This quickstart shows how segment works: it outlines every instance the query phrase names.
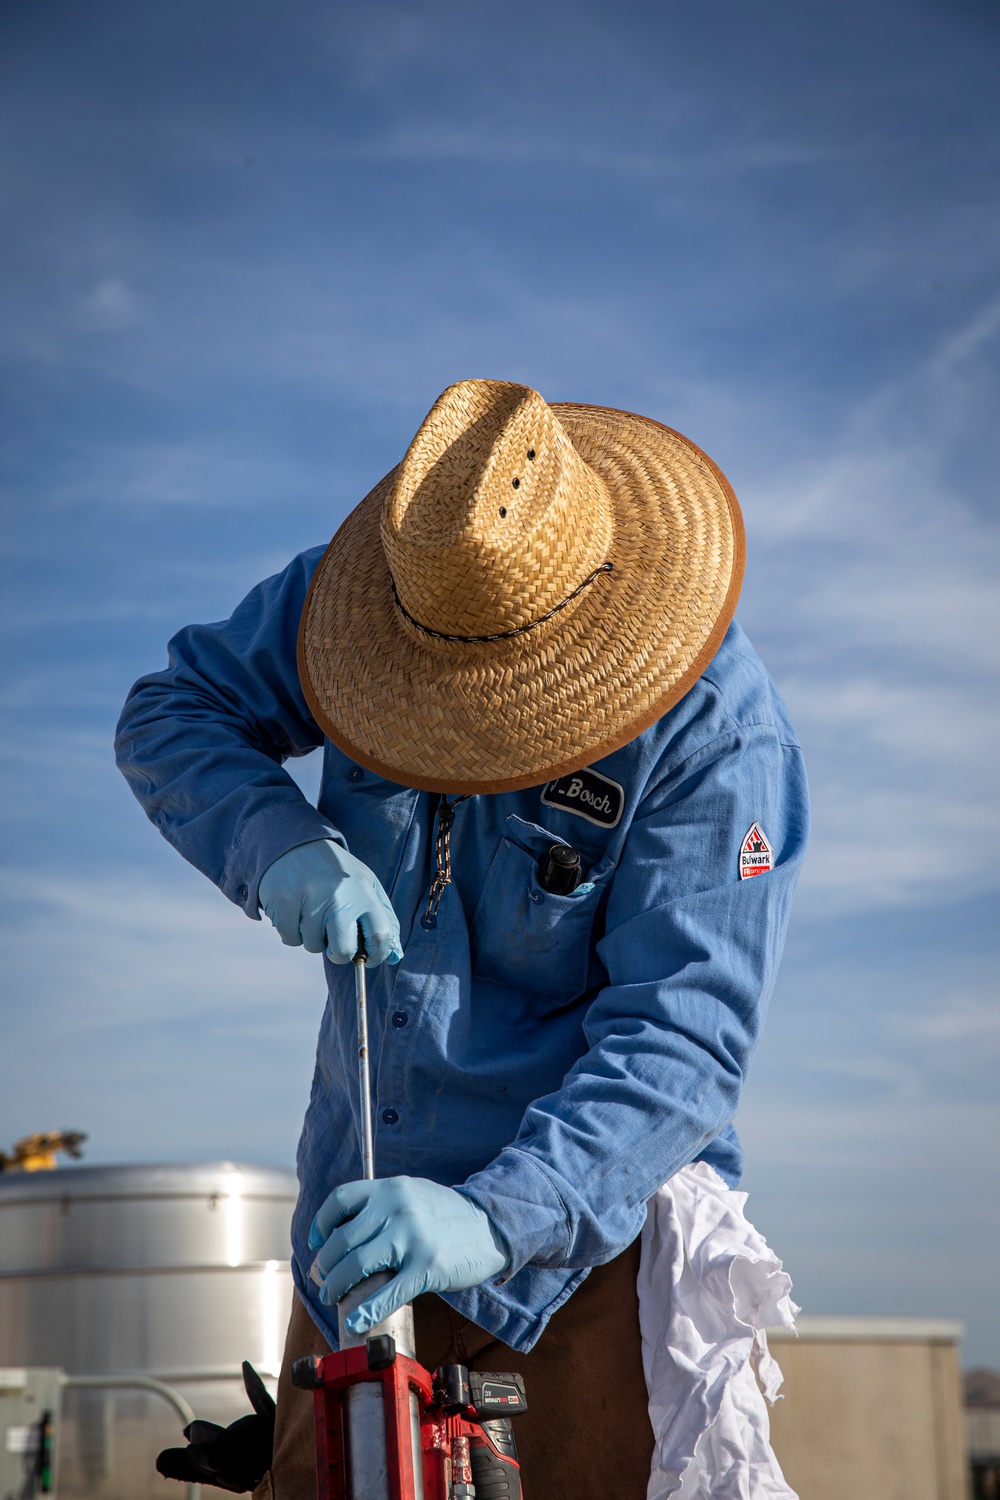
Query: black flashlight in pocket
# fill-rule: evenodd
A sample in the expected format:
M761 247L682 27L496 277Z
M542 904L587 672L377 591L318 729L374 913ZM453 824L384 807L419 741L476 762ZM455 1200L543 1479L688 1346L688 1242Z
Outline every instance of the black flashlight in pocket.
M539 883L544 890L552 894L569 895L580 885L582 873L580 853L569 845L559 843L551 845L539 862Z

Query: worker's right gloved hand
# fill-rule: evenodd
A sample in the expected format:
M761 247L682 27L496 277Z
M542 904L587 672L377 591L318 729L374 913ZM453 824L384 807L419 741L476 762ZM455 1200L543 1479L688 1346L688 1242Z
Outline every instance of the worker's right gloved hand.
M399 924L385 891L372 871L335 841L323 840L303 844L286 852L267 869L259 884L259 903L287 946L304 946L308 952L324 952L333 964L351 963L358 948L358 922L364 934L369 964L398 963L402 957Z
M507 1245L482 1207L459 1191L423 1178L396 1177L347 1183L336 1189L316 1212L309 1234L309 1248L318 1251L309 1276L320 1285L320 1301L331 1309L355 1285L381 1269L397 1272L388 1284L360 1303L344 1321L349 1333L362 1335L420 1294L472 1288L505 1270L511 1260Z

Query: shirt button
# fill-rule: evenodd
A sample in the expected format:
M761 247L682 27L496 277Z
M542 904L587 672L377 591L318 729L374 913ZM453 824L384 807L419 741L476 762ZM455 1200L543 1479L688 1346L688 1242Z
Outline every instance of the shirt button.
M242 900L246 900L249 895L249 889L247 884L242 884L239 889L239 895Z
M425 930L431 930L436 928L437 924L437 916L424 914L420 919L421 927Z
M539 891L529 890L528 894L532 902L536 904L542 903L544 899L543 893Z
M392 1108L385 1108L382 1113L382 1119L385 1124L390 1126L396 1124L399 1118L397 1111Z
M395 1028L403 1028L407 1024L408 1018L407 1012L398 1011L392 1015L392 1023Z
M362 781L364 772L359 767L355 766L350 771L348 775L349 781L356 783Z

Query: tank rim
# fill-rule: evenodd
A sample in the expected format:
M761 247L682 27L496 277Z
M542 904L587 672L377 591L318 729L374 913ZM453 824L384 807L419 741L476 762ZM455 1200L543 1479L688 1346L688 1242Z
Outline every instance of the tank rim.
M239 1197L295 1198L298 1190L295 1173L291 1169L261 1164L222 1159L206 1162L168 1162L107 1164L91 1163L61 1167L49 1171L0 1173L0 1207L28 1201L174 1197L233 1196L234 1177L241 1177Z

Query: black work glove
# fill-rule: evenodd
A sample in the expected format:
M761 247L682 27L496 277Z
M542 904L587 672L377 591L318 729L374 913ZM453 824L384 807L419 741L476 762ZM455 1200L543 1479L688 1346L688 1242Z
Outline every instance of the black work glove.
M245 1360L242 1366L244 1385L254 1411L224 1428L212 1422L194 1420L183 1430L189 1447L164 1449L157 1457L156 1469L164 1477L190 1483L211 1485L235 1493L250 1492L257 1486L271 1466L275 1420L275 1403L257 1373Z

